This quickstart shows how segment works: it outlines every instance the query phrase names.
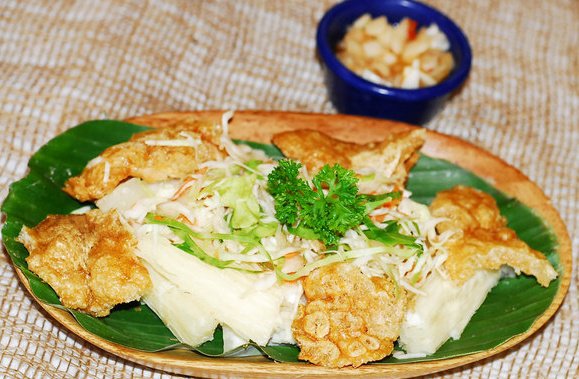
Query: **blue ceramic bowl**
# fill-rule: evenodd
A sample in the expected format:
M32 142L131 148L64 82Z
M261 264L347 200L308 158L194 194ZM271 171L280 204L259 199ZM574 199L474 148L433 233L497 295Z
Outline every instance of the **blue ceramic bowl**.
M316 39L318 53L324 71L325 81L331 101L339 112L344 113L391 119L421 125L432 119L443 107L450 95L458 89L467 77L470 70L472 57L470 45L465 35L455 23L439 11L424 4L409 0L346 0L332 7L323 17L318 26ZM364 13L369 13L374 17L385 15L390 23L397 23L405 16L417 21L419 27L436 23L441 31L446 35L450 43L450 49L456 65L447 78L435 86L417 89L404 89L389 87L370 82L352 72L339 61L335 54L335 48L351 24Z

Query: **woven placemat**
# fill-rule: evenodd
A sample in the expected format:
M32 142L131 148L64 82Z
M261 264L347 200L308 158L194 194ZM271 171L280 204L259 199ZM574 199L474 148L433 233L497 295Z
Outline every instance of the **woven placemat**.
M314 54L315 25L331 2L302 0L298 1L235 0L221 1L166 0L152 1L4 1L0 3L0 198L4 200L10 183L24 176L29 156L53 136L82 121L98 118L119 118L162 111L210 109L267 109L333 113ZM435 0L428 1L458 22L470 38L474 56L473 72L463 89L427 127L477 143L522 170L546 192L565 221L573 239L574 269L570 292L558 313L544 329L516 348L488 360L440 374L433 377L479 378L500 377L579 377L579 313L577 283L578 224L579 66L579 2L575 0L473 0L467 1ZM89 345L60 327L35 304L17 280L6 254L0 254L0 377L52 378L168 378L173 376L125 361Z

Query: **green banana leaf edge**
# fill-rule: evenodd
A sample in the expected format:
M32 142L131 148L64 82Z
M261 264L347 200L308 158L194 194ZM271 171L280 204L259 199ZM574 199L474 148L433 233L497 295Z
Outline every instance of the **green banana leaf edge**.
M25 260L29 253L16 239L22 226L34 226L50 214L66 214L83 205L60 190L67 178L79 174L90 159L95 157L108 147L128 140L133 134L148 128L116 120L89 121L70 129L48 142L29 160L29 175L10 186L10 191L0 210L7 215L1 238L13 263L25 275L35 296L44 303L64 309L52 288L29 269ZM435 353L424 358L404 359L386 358L373 364L386 364L437 360L466 355L491 349L528 330L536 319L550 306L560 285L558 278L547 288L540 287L533 278L521 275L515 278L505 278L491 291L458 340L449 340ZM422 155L410 174L407 188L413 193L412 199L428 205L438 192L460 184L475 187L493 195L510 226L531 247L544 253L561 275L562 271L558 260L556 236L547 224L530 209L515 199L508 197L474 174L446 161ZM134 302L117 306L108 317L97 318L72 310L68 310L85 330L105 340L138 350L152 352L184 347L147 305ZM272 345L268 346L255 346L259 352L274 360L282 362L298 362L299 347L293 345ZM194 352L208 356L222 357L232 352L224 352L221 328L217 327L213 340L194 348L188 347ZM237 141L263 150L274 159L284 157L275 146L243 141Z

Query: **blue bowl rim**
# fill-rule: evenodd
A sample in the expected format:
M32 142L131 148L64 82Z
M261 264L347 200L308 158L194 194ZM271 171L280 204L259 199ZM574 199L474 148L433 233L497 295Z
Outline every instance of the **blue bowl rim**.
M375 2L395 3L411 10L420 8L424 11L436 14L438 18L446 22L450 29L454 29L454 34L458 42L458 48L463 54L461 65L444 80L440 83L433 86L416 89L405 89L386 86L371 82L359 76L342 64L336 56L332 47L327 43L326 38L330 23L335 16L348 9L353 3L360 3L361 0L344 0L328 10L319 22L316 34L316 41L319 54L327 67L350 84L361 90L412 101L424 101L449 94L461 85L468 76L472 61L472 53L470 45L466 36L459 26L447 16L435 8L413 0L369 0Z

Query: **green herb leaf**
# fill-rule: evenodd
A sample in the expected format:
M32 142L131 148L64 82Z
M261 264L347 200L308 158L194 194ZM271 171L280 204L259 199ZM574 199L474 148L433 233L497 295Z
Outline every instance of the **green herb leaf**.
M396 192L392 192L376 195L364 194L360 195L364 202L365 206L366 214L379 207L391 201L402 198L402 192L398 191L394 191Z
M235 261L223 261L207 254L204 250L199 247L192 237L193 231L186 225L176 220L148 213L146 217L148 223L168 226L179 238L183 239L184 243L175 244L176 247L196 257L202 261L215 267L221 268L225 268L231 265Z
M282 160L276 168L268 175L268 190L275 200L276 216L281 223L287 225L289 231L305 238L314 238L322 240L326 245L334 245L346 231L360 224L365 215L365 207L362 199L358 194L357 180L355 173L337 164L333 166L325 165L312 180L313 188L304 180L299 177L300 163L289 160Z
M313 192L306 182L298 177L301 164L290 160L281 160L278 165L268 176L268 192L274 197L275 201L276 218L283 224L293 226L298 220L299 214L302 203L312 202L311 196Z
M406 257L416 254L423 254L423 246L416 242L414 237L400 233L400 226L396 221L389 222L385 228L378 228L367 216L364 220L364 224L369 229L364 231L364 233L368 238L382 243L387 246L391 246L400 245L406 247L407 249L401 249L395 253L397 254Z

